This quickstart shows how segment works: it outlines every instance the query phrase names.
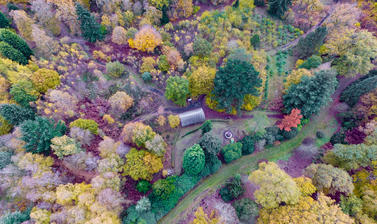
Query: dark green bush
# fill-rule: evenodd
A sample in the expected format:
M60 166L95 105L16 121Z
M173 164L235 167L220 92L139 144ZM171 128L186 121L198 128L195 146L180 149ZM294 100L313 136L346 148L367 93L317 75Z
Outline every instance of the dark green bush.
M240 142L234 142L236 143L231 143L223 147L222 151L221 152L223 156L226 163L229 163L241 157L242 155L242 143Z
M339 144L348 144L345 140L345 134L344 130L340 130L340 131L336 133L330 138L330 142L332 145Z
M265 0L255 0L254 2L255 6L261 7L265 6Z
M254 48L255 49L259 47L260 45L260 38L258 34L254 34L250 39L250 43Z
M8 18L1 12L0 13L0 28L8 28L10 25Z
M204 167L205 163L205 155L203 149L197 144L196 144L191 147L185 150L183 158L183 168L186 174L191 175L189 176L194 176L200 173Z
M8 2L7 5L8 11L17 10L19 10L19 8L14 4L10 2Z
M21 129L22 135L21 139L26 142L25 146L24 146L27 152L38 153L46 153L50 151L51 139L55 137L64 135L66 128L65 124L61 120L55 125L54 121L43 117L36 117L36 120L27 120L21 124Z
M317 131L316 134L317 138L320 139L324 138L325 136L325 134L323 132L319 131Z
M97 41L98 40L102 40L104 37L103 33L103 29L101 29L101 26L90 13L87 9L80 4L80 3L76 2L76 12L79 20L83 38L88 41L93 43Z
M142 77L143 81L147 83L151 81L152 81L152 77L151 73L147 72L144 72L142 75Z
M341 94L340 99L341 102L345 102L346 103L351 107L352 107L358 103L360 97L363 95L368 93L376 88L377 88L377 70L373 70L371 71L370 71L366 78L362 78L352 83L348 86L346 88Z
M151 185L148 181L144 180L142 180L138 182L136 188L138 191L145 194L146 193L151 189Z
M204 150L204 152L207 159L207 155L216 156L217 156L221 149L221 140L209 133L205 133L199 140L198 145L199 143L200 147Z
M281 141L285 138L281 135L281 132L279 128L275 126L271 126L273 127L266 127L265 130L266 131L263 137L266 141L267 146L268 145L272 145L275 141Z
M157 222L157 220L153 212L149 211L145 212L137 212L134 205L127 209L127 216L124 217L122 223L125 224L156 224Z
M291 128L291 131L280 130L280 132L284 139L282 140L288 140L294 138L298 133L298 129L296 128Z
M28 46L27 42L15 33L7 29L0 29L0 41L3 41L7 43L14 48L23 54L26 59L30 59L30 57L33 53L29 46Z
M35 115L34 111L30 108L26 108L13 104L5 104L0 107L0 115L11 124L15 126L16 126L27 120L33 120L35 116Z
M242 153L243 155L247 155L253 153L255 149L255 137L251 136L247 136L249 135L245 136L244 135L244 139L243 137L240 142L242 143Z
M175 189L175 184L174 186L175 178L177 177L169 177L165 179L160 179L153 183L152 188L153 192L153 196L161 200L165 200L168 199L171 194Z
M252 219L250 218L254 218L258 216L259 214L259 208L257 203L248 198L243 198L232 203L232 205L235 209L238 217L240 221L247 221Z
M302 63L299 67L299 68L303 68L308 69L316 68L320 65L322 64L322 58L320 56L314 55L310 57Z
M327 28L324 26L320 26L322 27L319 27L314 31L310 33L304 37L300 39L298 43L294 49L295 55L297 55L299 58L304 59L312 55L318 51L320 47L323 43L327 35Z
M224 202L229 202L241 196L245 191L243 184L241 181L241 177L238 173L236 176L227 180L226 184L221 188L219 192L221 197Z
M212 122L211 120L207 120L202 124L201 128L202 134L203 135L206 133L211 131L213 126Z
M23 65L26 65L28 62L27 58L19 51L7 43L2 41L0 43L0 54L5 57L11 60L19 63Z

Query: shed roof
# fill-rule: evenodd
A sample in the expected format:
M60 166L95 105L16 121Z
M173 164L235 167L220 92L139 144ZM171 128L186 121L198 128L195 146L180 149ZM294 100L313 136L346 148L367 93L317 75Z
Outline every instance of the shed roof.
M181 123L182 127L184 127L195 124L204 122L205 120L205 116L204 112L202 108L200 108L193 110L184 112L184 113L179 114L179 116Z

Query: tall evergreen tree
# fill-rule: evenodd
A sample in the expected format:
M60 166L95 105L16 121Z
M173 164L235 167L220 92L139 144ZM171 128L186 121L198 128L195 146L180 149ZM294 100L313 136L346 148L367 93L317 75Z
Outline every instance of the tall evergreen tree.
M296 55L300 58L306 58L317 52L322 44L323 44L325 37L326 39L327 32L327 28L323 26L319 27L314 31L310 33L305 37L300 39L297 45L294 50Z
M77 1L76 6L76 12L78 16L78 20L80 21L80 26L82 33L83 38L88 41L91 42L95 42L98 40L102 40L104 37L103 33L101 30L101 26L90 13L90 12L79 3Z
M337 84L336 73L331 70L322 70L313 77L309 77L305 76L299 84L291 86L288 91L283 97L283 101L286 113L290 113L294 108L300 109L302 114L305 118L309 118L313 114L319 112L320 108L331 100L331 96L335 91Z
M261 80L258 76L260 75L249 62L235 59L228 59L228 60L225 66L220 68L215 77L214 82L214 88L213 92L215 100L218 100L218 109L226 109L228 113L231 112L233 107L239 111L241 107L244 102L244 98L246 94L251 94L255 96L259 95L257 88L261 86Z
M292 4L292 0L269 0L268 3L269 6L268 11L271 14L280 17L284 16L285 12L287 11L289 6Z

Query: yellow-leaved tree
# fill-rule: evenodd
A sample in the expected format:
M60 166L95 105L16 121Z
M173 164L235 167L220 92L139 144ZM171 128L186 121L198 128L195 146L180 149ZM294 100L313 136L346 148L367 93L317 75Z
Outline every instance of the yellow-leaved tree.
M219 222L219 218L216 217L216 214L214 210L212 211L210 215L208 215L204 212L203 207L198 207L198 208L195 212L195 218L191 224L218 224Z
M302 78L302 77L306 76L310 76L314 75L308 70L303 68L302 69L292 70L292 71L286 78L284 84L284 92L286 92L292 84L296 85L300 83Z
M214 68L209 67L205 66L201 66L192 73L188 79L189 81L189 90L191 94L193 97L197 97L203 94L209 94L211 90L212 90L214 85L213 81L215 77L216 71L216 69Z
M144 51L151 52L158 46L162 43L162 39L160 34L153 27L149 25L145 25L135 34L135 38L127 40L130 46L130 47L135 48L141 51Z

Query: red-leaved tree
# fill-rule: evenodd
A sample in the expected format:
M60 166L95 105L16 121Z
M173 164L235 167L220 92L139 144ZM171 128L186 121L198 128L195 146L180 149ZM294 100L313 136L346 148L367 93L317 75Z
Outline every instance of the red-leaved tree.
M277 126L281 129L279 130L291 131L291 128L296 127L300 124L301 119L303 116L301 115L301 111L298 109L294 108L289 115L285 115L282 121Z

